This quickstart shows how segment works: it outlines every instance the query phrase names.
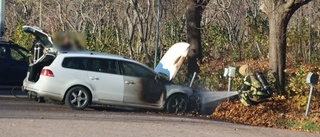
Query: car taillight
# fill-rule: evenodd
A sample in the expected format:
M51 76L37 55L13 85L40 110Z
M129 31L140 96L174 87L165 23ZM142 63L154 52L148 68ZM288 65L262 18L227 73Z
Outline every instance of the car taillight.
M43 33L47 34L49 33L45 30L42 30Z
M39 75L45 76L54 77L54 75L52 71L48 69L42 69L41 74Z

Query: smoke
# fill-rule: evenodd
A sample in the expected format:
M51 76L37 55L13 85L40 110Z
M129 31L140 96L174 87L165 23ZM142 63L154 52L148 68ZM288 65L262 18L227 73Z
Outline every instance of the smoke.
M236 91L230 91L228 96L228 92L226 91L217 91L213 92L205 91L201 90L196 93L199 98L200 96L201 102L201 107L199 111L200 114L207 115L212 114L215 110L216 107L221 103L227 100L228 97L231 98L237 95L239 93Z

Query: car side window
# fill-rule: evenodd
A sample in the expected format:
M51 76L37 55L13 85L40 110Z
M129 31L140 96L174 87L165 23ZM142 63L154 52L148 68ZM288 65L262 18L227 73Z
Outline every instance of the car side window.
M64 58L64 59L62 63L62 67L75 69L86 70L88 69L88 60L89 60L88 58L76 57L68 57Z
M10 48L10 52L11 56L12 59L18 61L25 61L25 57L23 53L17 49L13 48Z
M0 58L5 58L6 56L6 51L5 47L1 46L0 47Z
M91 70L93 71L107 73L115 74L119 74L119 69L116 61L115 60L105 59L101 59L96 58L92 59L92 61Z
M139 77L148 78L154 78L155 74L156 73L154 73L148 69L140 65L134 63L128 62L122 62L121 64L123 72L123 75Z

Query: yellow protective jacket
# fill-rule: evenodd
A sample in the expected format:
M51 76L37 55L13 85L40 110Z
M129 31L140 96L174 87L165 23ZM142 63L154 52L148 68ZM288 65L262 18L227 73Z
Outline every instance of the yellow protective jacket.
M243 103L247 106L251 105L251 101L257 102L261 102L262 101L269 96L268 95L268 94L262 90L261 86L262 87L261 83L257 80L256 76L251 71L249 66L247 65L242 65L239 69L239 73L244 76L243 83L239 94L240 100L241 102L241 98L246 103Z

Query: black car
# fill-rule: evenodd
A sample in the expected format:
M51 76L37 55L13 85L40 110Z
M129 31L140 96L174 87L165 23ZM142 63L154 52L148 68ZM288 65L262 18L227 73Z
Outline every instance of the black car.
M23 79L25 78L28 68L29 64L28 62L28 58L27 53L28 55L28 50L10 41L8 41L0 40L0 85L3 86L11 86L22 85Z

